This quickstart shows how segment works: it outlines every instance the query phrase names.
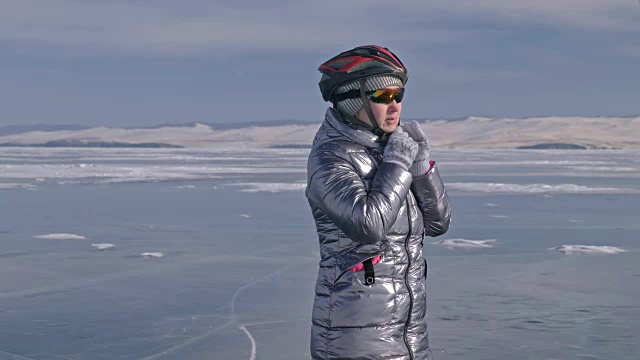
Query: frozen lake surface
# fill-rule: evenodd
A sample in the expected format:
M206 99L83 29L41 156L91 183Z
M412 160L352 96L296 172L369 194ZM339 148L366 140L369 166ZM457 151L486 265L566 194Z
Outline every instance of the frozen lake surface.
M290 360L309 359L310 316L319 254L315 230L304 194L307 149L238 150L0 148L0 359L265 359ZM452 227L446 235L425 241L425 253L429 262L428 286L430 339L437 359L638 359L640 343L640 151L602 150L497 151L437 150L432 154L450 191L454 210Z

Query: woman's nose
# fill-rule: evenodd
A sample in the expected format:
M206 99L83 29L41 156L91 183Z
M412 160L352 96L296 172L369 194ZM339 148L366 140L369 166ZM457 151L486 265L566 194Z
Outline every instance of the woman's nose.
M389 105L388 110L390 112L394 112L399 110L399 106L401 106L396 102L395 98Z

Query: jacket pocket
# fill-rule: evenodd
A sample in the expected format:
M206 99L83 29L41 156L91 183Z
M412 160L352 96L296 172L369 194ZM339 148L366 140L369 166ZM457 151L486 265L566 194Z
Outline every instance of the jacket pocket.
M365 260L371 259L383 253L378 252L366 254L352 253L342 259L336 267L336 277L331 292L329 319L331 327L365 327L389 324L393 321L396 310L395 291L392 278L393 270L393 264L391 260L383 256L381 261L373 266L375 274L375 283L371 285L365 284L364 272L351 272L349 269Z
M372 254L365 254L356 253L354 254L350 254L341 258L337 267L336 275L337 275L334 281L334 285L337 284L340 279L348 273L358 273L361 271L352 271L352 269L363 263L366 260L375 258L383 255L382 253ZM375 265L374 268L375 271Z

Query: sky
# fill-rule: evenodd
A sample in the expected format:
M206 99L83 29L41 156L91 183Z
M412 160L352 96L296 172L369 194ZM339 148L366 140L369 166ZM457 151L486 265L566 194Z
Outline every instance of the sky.
M638 0L342 0L309 1L303 0L220 0L0 0L0 126L43 124L128 127L197 122L221 123L293 120L320 122L328 105L322 101L317 84L320 78L318 66L338 53L360 45L373 44L387 47L399 56L410 72L403 108L403 118L425 118L565 116L628 116L640 114L640 5Z

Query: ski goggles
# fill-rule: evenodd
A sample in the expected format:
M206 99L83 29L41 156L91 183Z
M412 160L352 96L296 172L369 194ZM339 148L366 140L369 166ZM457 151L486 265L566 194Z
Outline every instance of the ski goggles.
M369 97L369 99L375 103L386 104L391 104L395 100L398 104L402 101L404 94L404 88L398 88L396 89L383 89L372 91L368 91L364 93ZM339 93L334 97L334 101L337 102L347 99L358 98L360 97L360 90L355 89L344 93Z
M399 88L397 89L382 89L373 91L369 97L370 100L376 103L385 104L391 104L395 100L398 104L402 101L404 94L404 88Z

